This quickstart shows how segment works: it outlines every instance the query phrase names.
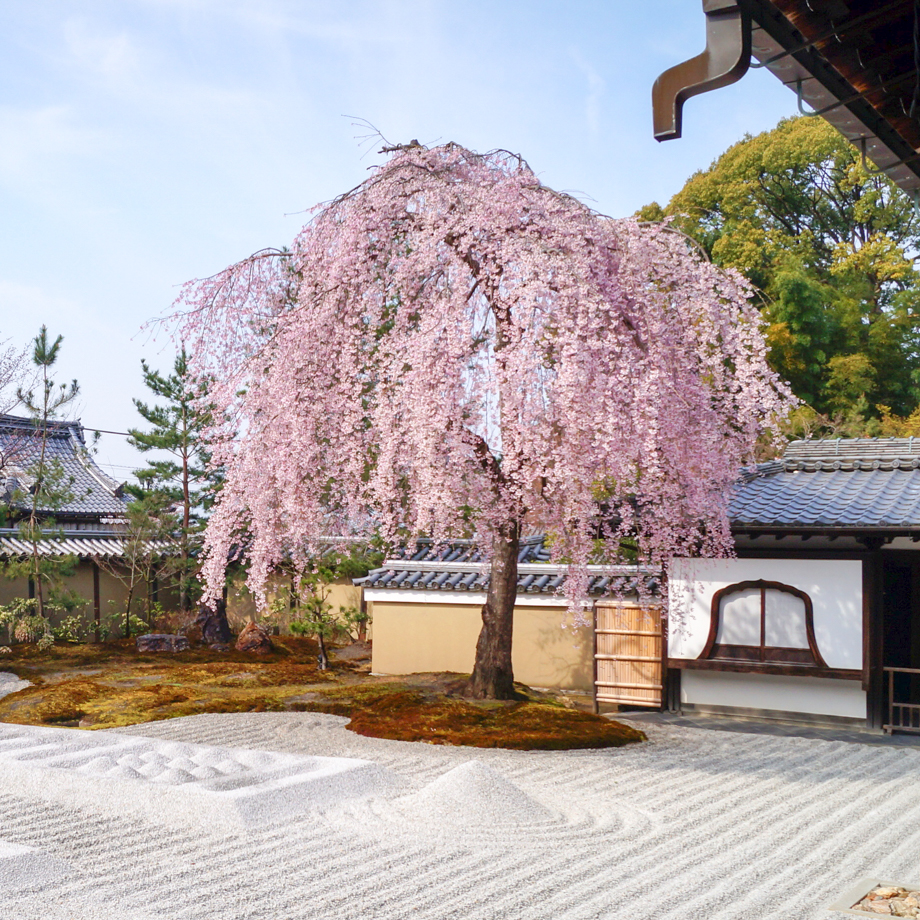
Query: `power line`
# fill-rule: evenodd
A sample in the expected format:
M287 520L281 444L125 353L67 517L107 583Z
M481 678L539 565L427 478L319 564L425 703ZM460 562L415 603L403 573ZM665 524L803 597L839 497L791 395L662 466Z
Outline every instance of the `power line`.
M118 435L126 437L131 437L130 433L124 432L114 431L97 428L95 428L92 426L83 424L85 425L81 426L86 430L101 433L109 434Z

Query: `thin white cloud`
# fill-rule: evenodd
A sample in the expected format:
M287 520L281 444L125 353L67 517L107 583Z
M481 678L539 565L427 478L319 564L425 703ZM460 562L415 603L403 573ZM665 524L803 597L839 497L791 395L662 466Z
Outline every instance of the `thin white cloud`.
M63 36L70 63L88 73L119 84L135 79L140 69L140 50L130 36L124 31L113 34L104 34L97 30L92 30L86 22L78 19L70 19L63 26Z
M263 72L261 80L251 81L251 74L229 76L229 72L219 71L204 77L190 59L163 45L161 36L149 36L139 31L108 31L82 19L72 18L62 24L63 65L73 85L79 87L76 97L85 100L84 115L88 118L119 119L123 125L129 124L133 116L141 115L145 125L126 133L136 140L155 123L168 124L174 133L179 125L196 127L205 134L223 125L247 123L256 128L269 112L276 118L281 104L276 101L285 93L273 74L282 55L276 47L262 59L273 63L268 72ZM206 3L178 4L186 20L210 18L212 23L221 10ZM199 21L196 34L207 34L207 28ZM112 101L117 108L108 107L107 101Z
M572 48L570 52L576 66L586 80L587 86L584 102L584 113L587 127L590 134L595 135L599 133L601 121L601 100L606 88L606 83L595 68L584 59L577 49Z

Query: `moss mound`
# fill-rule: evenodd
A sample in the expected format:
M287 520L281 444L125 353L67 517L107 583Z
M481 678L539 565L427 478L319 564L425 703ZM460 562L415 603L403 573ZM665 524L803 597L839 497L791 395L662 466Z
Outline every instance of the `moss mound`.
M29 724L111 728L200 713L283 711L289 700L336 679L334 672L319 672L316 665L316 644L311 640L287 638L276 642L276 651L257 659L243 652L216 652L203 647L179 653L141 654L130 640L83 646L57 646L44 654L32 646L16 646L14 654L4 657L0 666L35 684L0 700L0 721Z
M389 685L358 690L322 691L323 700L296 705L292 708L335 713L351 717L347 729L361 735L393 740L525 750L556 750L615 747L646 740L643 732L592 714L571 709L554 702L527 699L513 702L467 700L457 696L432 694L410 687Z
M95 645L57 646L45 654L30 646L18 646L0 661L0 666L35 685L0 699L0 721L24 724L111 728L195 714L279 711L321 711L350 717L349 730L361 735L395 740L527 750L551 750L617 747L646 739L644 733L616 722L564 706L551 696L517 685L520 699L512 702L469 700L461 696L467 677L456 674L422 674L400 679L372 677L346 661L334 661L328 671L317 670L315 641L285 636L275 640L275 652L262 656L198 648L179 653L140 654L130 640Z

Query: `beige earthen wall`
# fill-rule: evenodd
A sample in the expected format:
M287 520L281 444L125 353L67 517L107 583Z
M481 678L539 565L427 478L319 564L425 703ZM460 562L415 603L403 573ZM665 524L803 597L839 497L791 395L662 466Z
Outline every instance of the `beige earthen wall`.
M266 616L258 612L255 601L245 584L243 577L239 575L233 578L227 593L227 615L232 629L238 632L251 620L266 622ZM269 580L268 594L269 602L277 598L283 600L285 604L284 611L275 619L270 620L272 625L277 625L282 634L288 634L290 630L291 612L289 608L290 582L288 576L272 575ZM331 584L327 588L327 601L337 614L340 607L355 607L360 609L362 598L362 588L353 586L349 580Z
M396 675L432 671L450 671L469 674L473 667L475 648L481 626L480 607L473 605L374 601L370 604L373 621L373 669L375 673ZM590 626L562 626L567 620L565 606L528 606L524 604L515 607L512 663L516 679L532 687L567 689L591 692L593 680L593 641Z
M74 610L73 614L81 616L89 626L94 622L93 596L93 566L90 561L81 560L77 565L73 575L64 580L65 587L86 599L85 607ZM122 615L127 596L127 588L125 584L105 569L100 569L100 605L101 619L105 622L109 620L113 614ZM0 579L0 605L8 604L16 598L27 598L29 594L27 577L13 579ZM144 610L147 589L142 588L132 602L132 611L140 616ZM63 615L54 613L52 617L52 624L58 626ZM2 639L6 640L5 630Z

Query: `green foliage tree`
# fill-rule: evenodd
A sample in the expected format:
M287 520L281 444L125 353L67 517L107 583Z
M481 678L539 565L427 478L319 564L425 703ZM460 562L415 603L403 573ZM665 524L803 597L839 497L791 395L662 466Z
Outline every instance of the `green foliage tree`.
M172 555L169 549L172 545L175 527L170 498L161 492L148 490L142 497L130 502L126 510L122 536L123 552L118 558L95 557L96 564L124 586L124 601L118 614L125 639L132 634L132 625L148 631L153 619L154 601L153 587L158 579L169 576L175 572ZM144 619L134 616L132 611L141 595L144 603Z
M76 380L59 384L55 381L53 370L58 358L63 337L59 335L52 342L44 325L33 341L32 360L37 372L37 382L33 388L17 388L17 398L31 416L34 428L28 455L35 458L25 470L28 482L13 492L10 503L11 515L22 517L18 524L19 536L31 548L27 559L7 561L5 568L7 577L27 576L34 589L34 613L41 620L47 619L49 599L52 606L68 609L86 601L65 589L63 580L74 572L76 557L43 552L42 543L61 535L53 514L76 497L72 490L74 483L48 449L52 423L76 400L80 390Z
M885 176L868 172L853 145L821 118L784 119L775 129L734 144L706 170L694 174L664 209L655 203L639 211L640 220L671 218L676 226L697 240L717 265L739 268L752 282L760 295L773 367L789 381L795 393L817 412L830 418L839 433L875 433L882 405L898 416L908 416L920 403L920 276L915 266L920 220L910 199Z
M382 562L383 553L364 544L354 545L343 551L334 551L312 561L309 569L296 576L293 584L294 618L290 621L293 634L314 636L318 643L318 663L320 671L328 668L327 642L339 636L355 634L359 640L365 639L369 616L365 609L339 605L337 612L329 601L332 585L337 581L363 577L374 567Z
M129 442L141 452L155 454L145 468L137 471L138 486L129 486L134 512L148 518L151 524L147 529L159 539L169 539L175 544L175 572L182 614L189 614L199 595L197 576L198 558L207 510L219 485L219 475L208 469L209 457L204 435L212 414L202 403L203 391L189 383L187 357L184 348L175 359L172 372L166 375L152 369L142 360L144 383L158 401L150 403L134 398L135 408L151 428L147 431L131 428Z

